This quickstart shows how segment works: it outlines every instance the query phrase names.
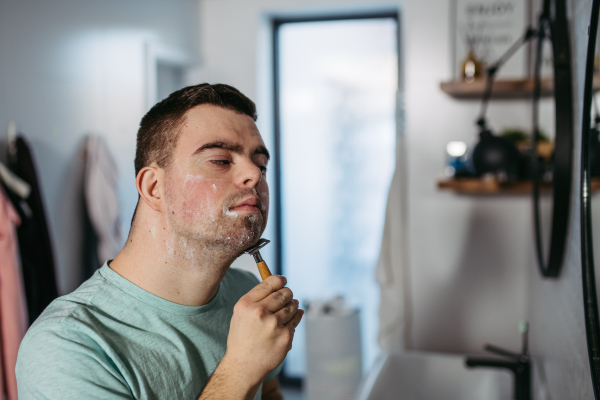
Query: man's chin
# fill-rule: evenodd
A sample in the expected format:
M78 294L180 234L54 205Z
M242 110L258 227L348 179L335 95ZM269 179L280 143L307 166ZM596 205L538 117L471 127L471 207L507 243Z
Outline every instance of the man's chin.
M249 247L254 246L260 238L264 229L260 215L251 214L242 217L237 221L238 223L233 224L215 238L217 244L232 252L240 253Z

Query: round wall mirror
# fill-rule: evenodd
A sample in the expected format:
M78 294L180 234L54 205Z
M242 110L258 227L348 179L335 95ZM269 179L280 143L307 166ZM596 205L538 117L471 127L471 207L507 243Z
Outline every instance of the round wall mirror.
M567 19L566 0L544 0L537 28L528 28L524 36L510 47L498 61L487 68L487 81L480 116L477 123L481 129L479 142L473 152L473 161L477 172L478 149L486 142L485 146L490 154L502 153L499 145L494 143L502 139L494 136L488 128L485 117L487 103L491 96L494 75L506 60L524 43L533 40L535 51L533 55L534 65L532 118L533 124L531 145L529 150L530 160L525 159L524 163L526 167L516 169L527 171L525 175L530 177L533 182L533 195L535 238L535 251L540 271L543 277L558 278L563 264L568 230L572 184L573 114L572 74L569 25ZM540 128L540 101L543 83L548 86L553 83L555 117L554 122L554 145L545 136ZM550 82L542 80L542 65L547 58L554 74ZM544 47L552 47L550 51L544 52ZM495 170L499 167L495 166L487 170ZM485 168L481 168L482 172L487 172Z
M533 135L531 176L533 181L533 197L536 255L542 276L554 278L559 276L564 259L568 227L572 177L573 119L572 83L570 39L565 0L544 0L543 7L539 20L535 45L535 52L533 110ZM551 157L550 165L551 177L544 182L546 167L540 155L539 102L541 90L541 72L544 42L549 39L552 47L552 53L555 118L555 129L554 150ZM544 207L551 210L551 228L542 225ZM544 186L552 186L552 198L543 198L542 193Z

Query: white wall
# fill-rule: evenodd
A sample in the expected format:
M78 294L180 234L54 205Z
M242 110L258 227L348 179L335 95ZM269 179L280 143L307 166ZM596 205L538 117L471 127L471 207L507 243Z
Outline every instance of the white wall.
M536 268L533 261L530 201L527 196L467 197L438 191L435 184L444 167L444 147L449 140L475 141L476 136L475 121L478 111L478 101L455 101L439 90L439 83L450 78L450 0L407 0L403 1L335 0L310 1L288 0L201 0L202 56L204 63L198 75L211 82L222 82L234 85L258 102L259 128L268 141L272 139L270 86L269 17L275 15L297 15L359 10L397 9L401 14L401 44L403 55L404 98L406 123L405 135L408 167L408 187L404 188L408 197L408 230L412 304L412 344L417 349L454 352L479 351L486 342L517 349L520 345L517 323L526 317L526 292L528 271ZM530 127L530 108L527 102L493 102L489 113L492 126L499 129L508 126Z
M0 127L6 127L9 121L16 121L19 131L24 133L31 143L38 167L57 262L59 291L65 293L72 291L81 282L82 240L80 188L81 162L78 152L85 134L93 132L103 135L118 162L120 177L119 187L123 226L126 235L137 198L133 164L137 126L146 109L145 96L145 45L150 44L171 48L197 59L199 37L198 28L198 3L191 0L57 0L50 1L28 0L0 0Z

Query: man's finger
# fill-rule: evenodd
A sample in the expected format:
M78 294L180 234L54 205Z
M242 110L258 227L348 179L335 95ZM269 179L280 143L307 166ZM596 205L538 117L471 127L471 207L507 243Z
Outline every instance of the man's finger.
M300 322L304 314L304 310L300 309L298 309L297 313L293 316L291 320L286 324L285 325L287 328L292 330L292 332L293 332Z
M285 287L281 289L272 293L264 299L261 303L270 311L274 313L278 312L280 310L293 299L293 293L289 288Z
M278 320L281 325L287 324L296 314L299 306L297 300L292 300L284 306L284 307L274 314Z
M268 296L272 293L283 288L287 282L287 280L285 277L278 275L272 275L257 285L246 294L250 300L254 302L258 302L262 300Z

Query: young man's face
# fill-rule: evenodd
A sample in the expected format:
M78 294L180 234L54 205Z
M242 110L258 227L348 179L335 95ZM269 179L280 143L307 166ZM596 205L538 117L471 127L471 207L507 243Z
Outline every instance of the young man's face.
M260 237L266 225L269 205L269 192L265 174L268 160L268 154L254 121L248 116L233 111L210 105L202 105L189 110L174 152L173 164L165 170L165 199L168 224L185 248L188 240L199 241L209 246L220 245L225 250L237 253L254 244Z

